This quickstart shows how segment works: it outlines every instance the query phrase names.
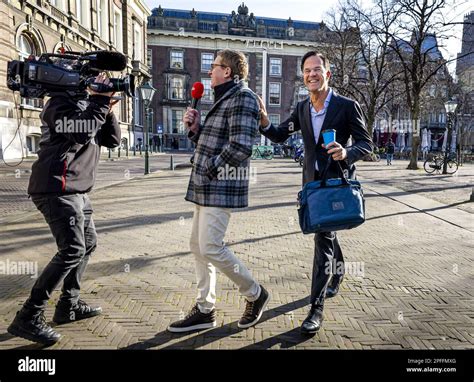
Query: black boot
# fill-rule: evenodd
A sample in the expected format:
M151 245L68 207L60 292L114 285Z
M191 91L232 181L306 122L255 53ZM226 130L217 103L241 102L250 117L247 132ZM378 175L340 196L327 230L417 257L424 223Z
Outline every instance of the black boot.
M103 308L99 307L92 307L83 301L79 300L75 305L70 305L61 301L58 302L53 318L53 322L59 324L63 324L93 317L101 314Z
M339 290L339 288L343 280L343 276L333 276L328 286L327 286L325 298L331 298L337 295Z
M12 335L23 338L28 340L46 345L52 345L60 340L61 335L58 333L51 327L47 324L44 315L44 311L31 312L23 308L19 311L17 313L15 318L7 330Z
M322 309L315 306L313 306L310 311L307 317L303 322L301 329L301 333L306 335L310 335L314 334L321 328L323 320L323 316Z

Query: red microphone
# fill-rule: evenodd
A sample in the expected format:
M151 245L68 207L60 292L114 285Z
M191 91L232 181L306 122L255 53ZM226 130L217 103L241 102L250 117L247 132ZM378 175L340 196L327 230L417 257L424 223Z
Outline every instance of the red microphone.
M191 106L192 109L196 109L198 102L202 97L204 93L204 85L200 82L195 82L193 85L191 92L192 99Z

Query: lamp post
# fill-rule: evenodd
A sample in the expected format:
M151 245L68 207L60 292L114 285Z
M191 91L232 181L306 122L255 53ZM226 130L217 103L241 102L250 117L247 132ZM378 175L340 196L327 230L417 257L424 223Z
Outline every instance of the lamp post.
M145 152L145 169L144 174L147 175L149 174L149 116L150 112L149 107L155 93L156 89L154 88L148 82L140 87L141 96L144 103L145 111Z
M457 102L452 100L448 100L450 101L445 102L445 107L447 115L447 135L445 149L445 155L442 174L447 174L447 167L448 155L450 151L451 140L452 136L452 131L453 117L457 106Z

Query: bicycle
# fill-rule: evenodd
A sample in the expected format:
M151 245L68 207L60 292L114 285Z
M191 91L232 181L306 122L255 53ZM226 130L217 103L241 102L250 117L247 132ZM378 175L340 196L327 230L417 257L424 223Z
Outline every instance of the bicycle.
M426 160L423 166L426 173L433 174L435 171L437 175L442 173L445 160L444 156L434 156L434 157ZM458 170L458 165L457 161L451 158L447 158L447 174L455 174Z
M273 158L273 150L267 149L263 149L263 152L260 148L260 146L257 146L255 150L252 154L251 160L252 159L262 158L268 160L274 159Z

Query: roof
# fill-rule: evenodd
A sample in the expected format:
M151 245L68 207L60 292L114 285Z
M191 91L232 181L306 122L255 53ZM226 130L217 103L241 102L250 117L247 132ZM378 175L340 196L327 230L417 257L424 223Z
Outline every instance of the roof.
M203 12L197 11L196 17L198 21L217 22L225 18L228 23L231 19L231 14L227 14L214 12ZM287 21L288 20L272 18L255 16L257 26L263 21L264 25L268 26L285 28L288 26ZM164 17L186 19L190 19L192 18L190 10L167 9L163 8ZM293 20L293 28L298 29L314 30L320 28L320 23L316 22L302 21ZM157 7L152 12L152 16L158 16Z

